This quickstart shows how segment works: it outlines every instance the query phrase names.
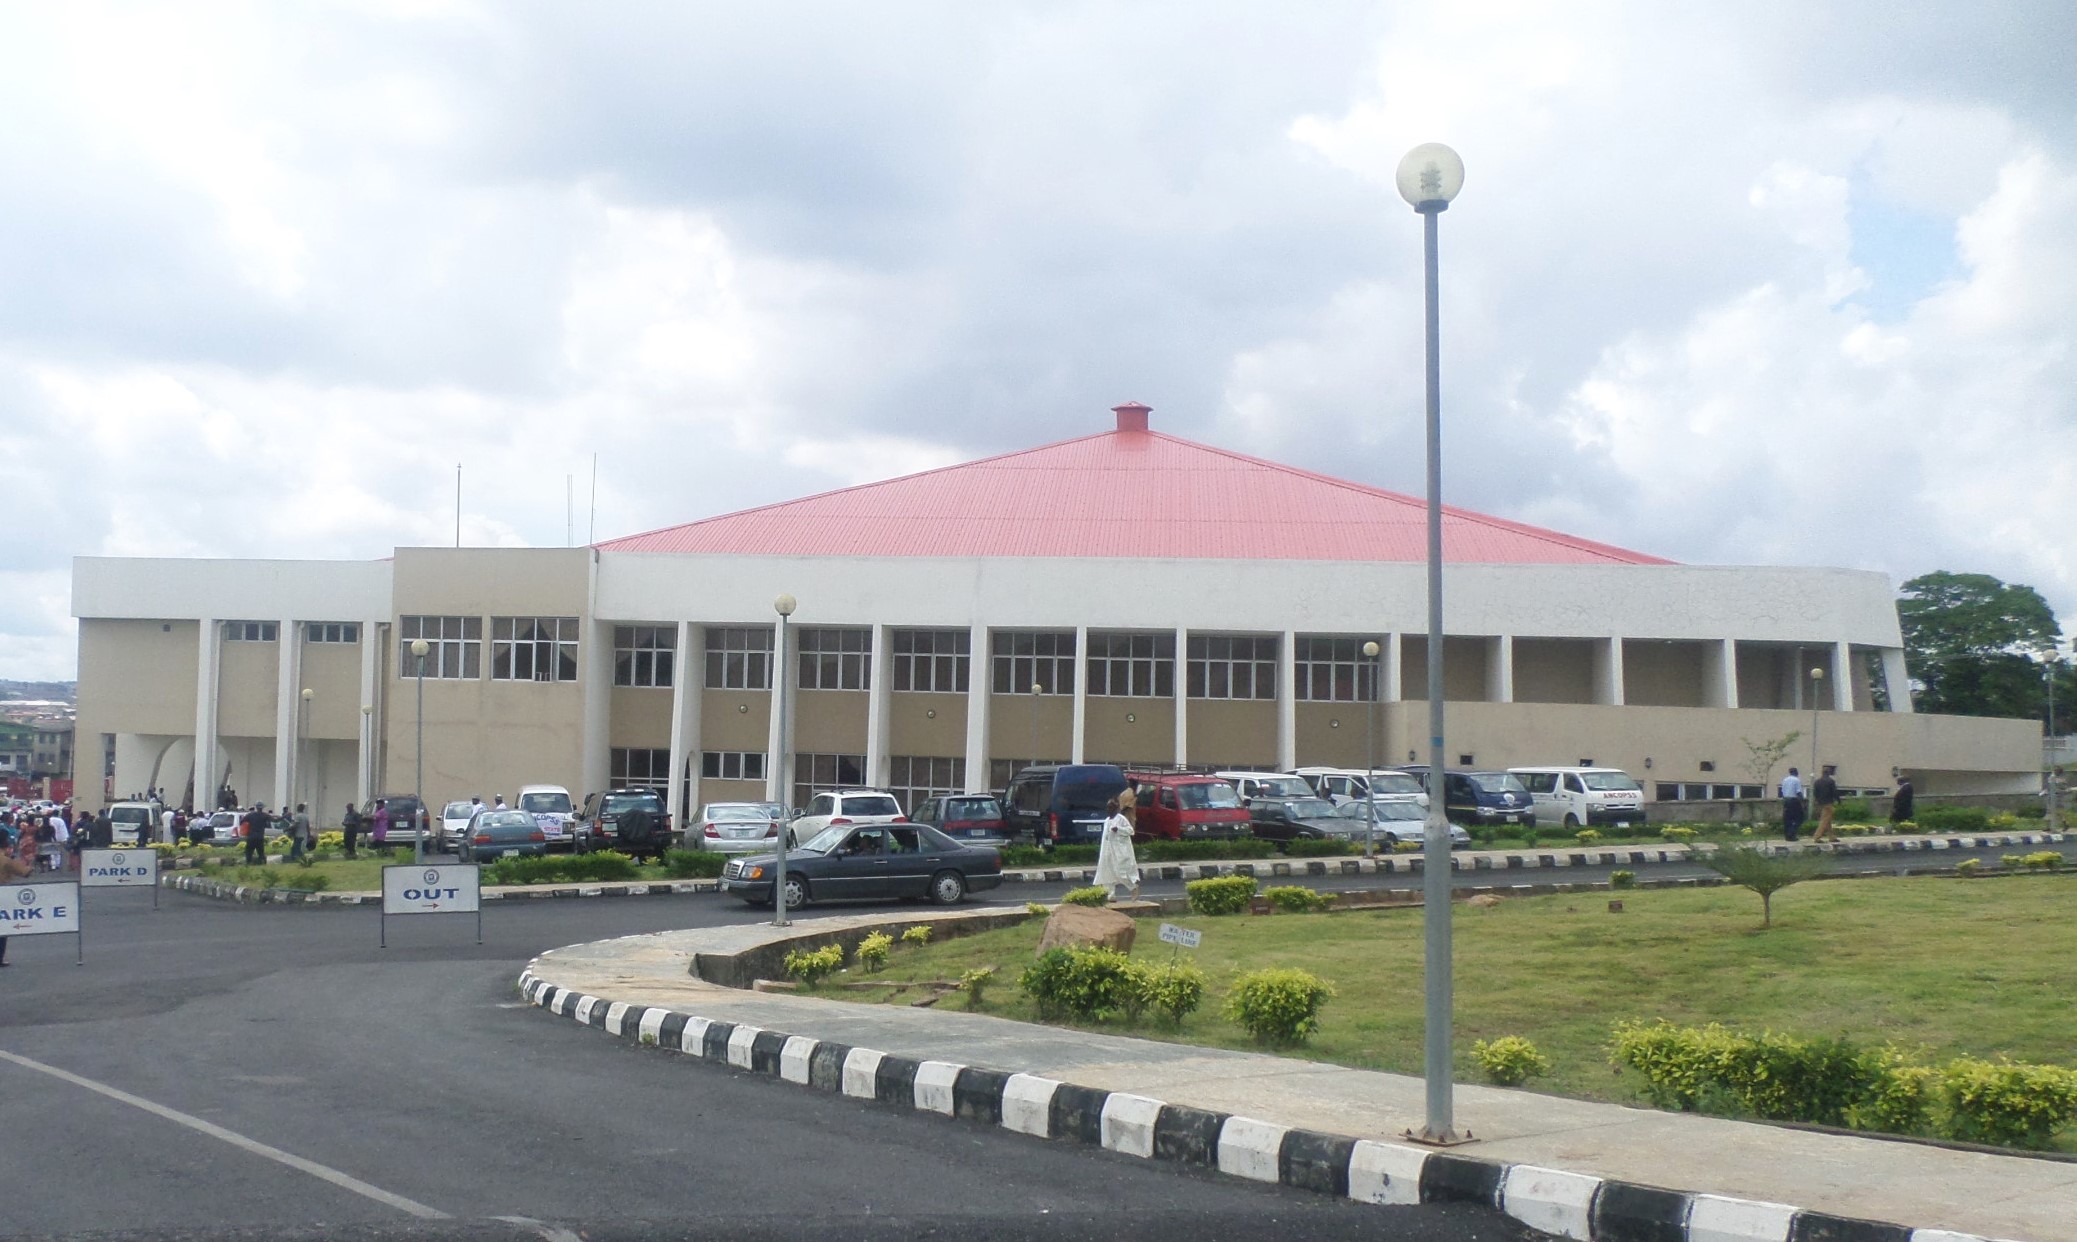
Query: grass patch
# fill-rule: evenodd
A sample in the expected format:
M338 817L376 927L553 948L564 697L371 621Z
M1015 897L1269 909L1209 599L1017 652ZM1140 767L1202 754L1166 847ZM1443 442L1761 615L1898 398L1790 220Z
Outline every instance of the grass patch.
M1576 894L1508 900L1488 909L1458 905L1455 918L1457 1071L1461 1082L1483 1078L1472 1044L1516 1035L1531 1040L1552 1065L1538 1089L1587 1098L1642 1104L1636 1075L1614 1075L1606 1059L1612 1025L1623 1018L1705 1024L1924 1047L1933 1060L1965 1055L2069 1065L2067 997L2077 990L2077 921L2066 917L2073 890L2064 879L2044 877L1968 883L1930 877L1812 883L1779 894L1773 929L1761 930L1759 904L1748 891L1727 888L1644 890L1625 894L1625 912L1612 915L1601 898ZM1233 980L1244 971L1283 967L1307 969L1339 990L1299 1057L1418 1075L1422 1061L1421 918L1408 910L1172 920L1205 933L1201 950L1182 955L1208 972L1203 1009L1176 1032L1144 1019L1133 1031L1151 1037L1230 1048L1254 1048L1246 1032L1217 1018ZM893 980L948 979L987 965L1013 980L1031 963L1042 922L960 937L897 956L882 977ZM1036 1021L1034 1005L1011 985L987 992L986 1012ZM1159 963L1171 955L1144 922L1135 956Z

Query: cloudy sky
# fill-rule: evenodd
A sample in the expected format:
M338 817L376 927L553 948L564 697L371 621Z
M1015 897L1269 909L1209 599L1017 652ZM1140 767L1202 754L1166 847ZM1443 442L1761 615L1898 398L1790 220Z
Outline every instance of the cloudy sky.
M2077 11L2063 0L1875 3L995 4L363 3L7 6L0 20L0 469L15 520L0 560L0 676L71 676L70 556L381 557L394 546L452 541L454 466L463 463L466 542L562 544L570 476L583 540L594 453L600 538L1108 428L1115 402L1145 400L1158 429L1406 491L1420 490L1420 228L1390 186L1396 159L1418 141L1448 141L1467 161L1467 189L1443 221L1447 489L1453 502L1686 561L1982 571L2029 583L2077 614L2077 91L2067 79Z

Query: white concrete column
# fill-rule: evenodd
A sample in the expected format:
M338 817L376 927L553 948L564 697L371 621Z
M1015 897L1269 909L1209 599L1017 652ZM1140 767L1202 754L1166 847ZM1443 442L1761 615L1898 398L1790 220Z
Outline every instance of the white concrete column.
M971 627L965 746L966 766L965 793L989 793L990 755L990 716L992 677L992 660L988 627L977 622Z
M1854 711L1854 676L1850 644L1844 640L1833 643L1833 667L1830 679L1834 710L1842 712Z
M1621 636L1613 636L1597 643L1594 649L1595 702L1602 705L1621 706L1624 702L1623 640Z
M380 693L380 667L386 637L379 619L368 619L360 622L360 668L358 713L359 747L356 757L355 794L355 808L365 808L374 797L375 759L382 728Z
M1381 672L1382 682L1379 692L1382 702L1400 701L1403 696L1403 681L1402 636L1397 633L1386 633L1380 637L1382 666Z
M704 626L680 620L676 626L672 673L669 755L671 776L666 803L673 824L683 831L699 806L700 771L697 756L700 750L700 684L703 680L704 660L694 655L704 648Z
M1077 626L1075 632L1076 656L1074 664L1074 681L1069 762L1076 764L1084 762L1084 744L1088 689L1087 663L1089 659L1087 626Z
M1510 703L1514 700L1512 635L1500 635L1489 640L1487 648L1487 682L1490 702Z
M1900 648L1884 648L1881 652L1884 679L1888 695L1890 712L1912 713L1916 710L1913 703L1904 650Z
M1175 642L1179 664L1174 682L1174 712L1175 716L1173 750L1173 763L1178 766L1187 765L1189 749L1187 675L1188 627L1178 626L1175 632Z
M1739 706L1735 640L1727 638L1703 645L1703 692L1705 705L1716 708L1735 709Z
M887 788L891 775L889 730L888 726L891 701L891 659L889 626L876 624L871 627L870 638L865 767L867 785L873 788Z
M1807 657L1803 648L1798 647L1791 649L1791 654L1784 671L1784 676L1789 688L1790 709L1800 711L1806 708L1804 689L1808 673Z
M302 636L297 622L284 618L277 621L278 674L277 679L277 714L275 726L274 799L278 807L292 807L297 799L298 772L297 768L298 752L300 701L299 697Z
M591 793L607 789L610 781L610 706L614 666L613 625L601 621L597 615L599 557L595 549L589 555L589 578L584 614L580 619L580 642L579 673L583 716L580 763L582 789L571 791L580 804Z
M789 739L782 735L782 718L790 713L793 703L792 689L796 676L790 651L794 644L793 625L789 624L775 626L774 651L771 680L771 694L768 724L767 800L792 805L792 761Z
M222 620L205 616L199 620L198 672L194 748L193 802L195 809L213 809L221 780L220 747L217 736Z
M1288 770L1297 766L1296 745L1295 649L1296 631L1286 630L1280 637L1276 707L1277 731L1277 763L1280 770Z

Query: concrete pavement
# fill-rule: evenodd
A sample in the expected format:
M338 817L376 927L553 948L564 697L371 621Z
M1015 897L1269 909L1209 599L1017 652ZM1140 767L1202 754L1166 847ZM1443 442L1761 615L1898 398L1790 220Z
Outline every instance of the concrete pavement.
M1678 1193L1681 1233L1601 1231L1589 1202L1517 1218L1561 1236L1707 1238L1714 1242L1827 1238L1871 1242L1957 1242L1965 1237L2064 1242L2077 1235L2077 1164L1647 1110L1469 1084L1456 1090L1456 1121L1479 1139L1413 1175L1423 1187L1438 1167L1483 1186L1474 1164L1497 1169L1486 1192L1501 1207L1516 1164L1527 1179L1555 1170L1555 1197L1611 1200L1654 1186ZM1273 1129L1371 1141L1388 1162L1426 1154L1396 1140L1423 1122L1424 1094L1420 1079L1261 1054L1192 1048L1137 1038L1039 1026L974 1014L750 992L705 982L690 973L695 954L768 957L776 940L801 936L856 936L869 927L971 917L948 912L861 915L801 920L788 932L758 924L648 934L557 949L536 958L522 977L530 1000L630 1038L712 1030L725 1041L705 1052L752 1069L756 1032L767 1034L774 1071L784 1037L922 1063L1005 1071L1143 1102L1264 1123ZM810 1082L805 1041L796 1070L795 1081ZM667 1027L665 1014L687 1016Z

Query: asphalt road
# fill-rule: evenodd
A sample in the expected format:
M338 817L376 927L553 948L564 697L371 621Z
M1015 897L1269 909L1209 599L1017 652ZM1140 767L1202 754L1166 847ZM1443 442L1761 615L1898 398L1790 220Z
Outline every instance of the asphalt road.
M373 909L228 906L169 891L155 913L141 892L89 894L87 965L75 968L70 938L15 938L0 987L0 1164L8 1173L0 1236L147 1238L725 1238L1188 1239L1222 1236L1515 1242L1542 1237L1488 1211L1365 1207L812 1092L615 1040L519 1006L511 984L523 962L544 948L615 934L756 918L754 911L713 896L514 902L487 907L481 948L468 918L392 920L389 950L381 950Z

